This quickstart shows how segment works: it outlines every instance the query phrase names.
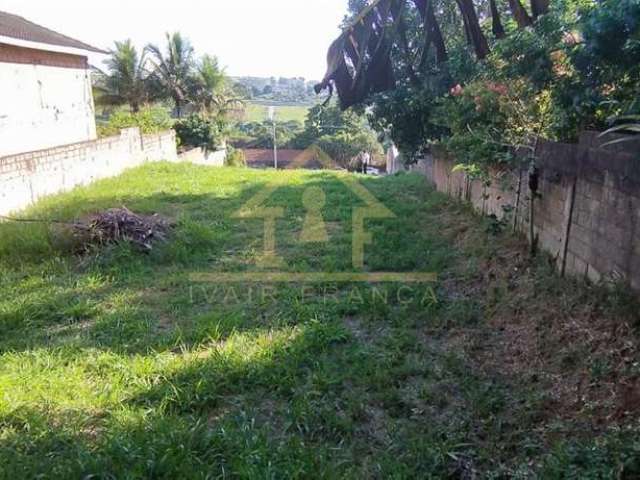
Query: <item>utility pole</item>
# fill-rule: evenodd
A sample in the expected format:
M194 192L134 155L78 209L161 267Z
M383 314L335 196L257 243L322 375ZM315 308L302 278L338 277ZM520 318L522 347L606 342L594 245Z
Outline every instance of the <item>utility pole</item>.
M277 143L276 128L276 123L274 118L273 125L273 149L274 163L274 167L277 171L278 167Z
M274 169L278 169L277 145L276 125L275 108L274 106L270 106L268 110L268 116L272 123L273 131L273 151L274 165Z

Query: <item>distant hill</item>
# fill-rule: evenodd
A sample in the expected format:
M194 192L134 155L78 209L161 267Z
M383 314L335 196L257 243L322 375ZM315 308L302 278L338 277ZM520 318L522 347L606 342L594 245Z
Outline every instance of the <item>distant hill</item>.
M320 95L316 95L313 88L317 81L311 80L307 80L303 77L286 78L282 77L278 78L274 77L267 78L263 77L248 77L231 77L234 82L242 87L246 95L256 103L273 104L298 105L309 105L317 103L327 97Z

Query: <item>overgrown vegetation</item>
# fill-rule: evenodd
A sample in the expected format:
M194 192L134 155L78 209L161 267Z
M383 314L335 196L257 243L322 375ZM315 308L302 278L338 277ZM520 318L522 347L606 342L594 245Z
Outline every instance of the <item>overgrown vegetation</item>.
M235 148L231 146L228 147L227 155L225 161L226 165L230 167L245 167L247 163L246 161L246 157L243 151Z
M389 59L397 87L383 87L373 81L381 76L386 52L381 48L371 62L364 62L353 83L377 92L364 101L372 107L371 122L379 131L390 135L408 159L412 159L435 143L443 143L463 163L480 167L511 160L514 146L531 145L538 136L572 143L584 129L605 130L615 117L639 114L640 70L640 2L636 0L570 0L532 1L530 10L520 0L467 2L423 1L406 1L401 14L390 12L390 19L381 23L393 45ZM348 82L339 79L345 72L332 74L343 100L352 103L360 99L366 90L349 90ZM364 10L366 3L354 1L351 5L354 18ZM353 34L366 35L359 26ZM346 57L354 55L345 47Z
M106 124L101 125L99 131L100 135L116 135L121 128L140 127L143 133L153 133L174 126L165 103L170 102L179 121L175 123L177 136L182 146L199 146L213 150L223 143L228 114L242 103L242 98L238 96L216 57L206 54L197 59L189 40L179 33L166 34L166 46L148 45L139 53L129 40L115 43L115 48L106 62L107 72L97 72L95 83L96 101L98 105L121 106L119 110L112 112ZM190 112L187 119L181 119L186 111ZM131 111L122 109L126 105Z
M179 145L187 147L200 147L209 151L213 151L221 147L224 142L226 124L221 118L207 118L194 114L184 119L177 121L174 126Z
M154 134L172 128L174 123L166 109L161 107L144 107L135 112L120 110L113 113L106 124L102 124L98 125L98 132L99 136L110 136L119 135L121 130L127 128L139 128L142 134Z
M373 284L275 285L192 283L189 273L254 272L262 249L264 221L233 218L236 212L267 185L278 184L268 204L286 209L277 226L277 246L287 272L350 271L353 207L360 204L338 173L293 171L273 172L167 164L149 164L120 176L47 199L24 213L30 217L70 220L123 205L140 214L158 214L176 223L167 240L145 255L123 242L74 257L55 225L2 223L0 231L0 476L10 478L423 478L636 478L640 453L638 436L640 359L637 338L638 307L622 290L608 291L558 278L544 259L530 260L523 245L491 228L465 208L428 189L422 177L410 175L357 179L398 216L393 219L367 221L374 242L365 248L367 271L438 272L438 282L430 285ZM323 188L327 200L322 212L331 241L327 243L299 243L306 213L301 199L310 186Z

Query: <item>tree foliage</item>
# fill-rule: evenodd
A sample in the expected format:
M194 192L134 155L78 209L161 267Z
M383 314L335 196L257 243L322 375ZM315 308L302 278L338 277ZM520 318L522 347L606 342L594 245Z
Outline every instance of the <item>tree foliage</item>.
M209 55L204 55L197 63L194 73L190 78L188 96L189 101L194 104L197 110L202 114L206 116L223 116L242 103L243 98L238 91L230 86L228 79L224 71L219 65L217 57Z
M236 125L236 132L234 142L236 146L244 148L261 148L272 149L274 144L273 123L269 121L261 122L247 122ZM277 143L280 148L288 148L293 147L294 141L302 130L302 126L300 122L293 120L294 121L280 122L276 122L276 139Z
M433 57L438 65L448 60L447 39L464 37L478 59L485 59L490 53L490 45L480 22L481 17L473 0L455 0L456 10L451 9L452 2L432 0L374 0L370 3L350 2L351 8L356 8L352 17L345 24L343 33L332 43L327 56L327 72L322 82L316 86L316 91L336 88L343 109L360 103L370 95L391 89L395 86L399 73L408 77L411 82L418 85L422 72ZM511 12L521 29L530 26L533 20L519 0L508 0ZM499 37L504 36L499 10L494 1L493 16L494 33ZM546 13L549 7L547 0L532 0L532 8L538 16ZM399 62L403 65L401 69L396 68Z
M408 159L413 158L435 142L443 143L466 163L493 163L512 158L512 146L533 143L538 136L572 142L583 129L606 129L611 117L640 113L640 0L533 0L527 3L517 0L446 1L442 0L397 0L361 2L355 0L349 3L355 9L345 23L344 34L330 47L328 74L319 87L336 87L343 107L356 103L368 106L370 122L378 131L390 136Z
M352 109L343 112L337 105L332 103L327 105L317 105L309 109L303 126L298 121L276 122L276 136L278 148L306 149L313 146L319 147L337 163L348 168L352 159L362 152L379 153L382 149L376 134L368 124L365 116ZM241 148L273 148L273 123L269 121L244 123L237 126L233 142L234 146Z
M118 135L122 129L129 128L139 128L142 134L154 134L172 128L173 122L166 110L161 107L150 107L141 107L138 111L132 112L121 110L115 112L110 118L107 124L98 127L98 132L101 137L108 136Z
M359 153L366 151L373 153L381 152L381 146L374 131L370 128L364 116L352 109L342 111L337 105L329 104L327 105L317 105L309 110L304 129L291 143L297 148L307 148L313 145L317 145L338 164L346 168L350 167L351 162Z
M171 34L167 33L165 49L153 44L147 46L153 68L150 75L150 79L156 88L173 99L178 117L181 116L183 107L188 101L193 72L195 64L194 50L189 41L178 32Z
M115 48L110 51L110 57L106 62L107 72L98 71L96 80L97 98L102 105L128 105L133 112L138 112L142 106L148 103L152 97L149 85L147 72L145 68L146 58L146 50L139 53L130 40L115 43Z
M219 119L206 118L193 114L175 123L174 127L180 146L199 147L211 151L220 147L223 143L225 126L224 122Z
M107 72L99 72L96 82L97 102L104 105L128 105L133 113L118 111L101 130L103 134L116 134L119 128L139 126L145 134L157 127L169 128L173 125L166 110L161 107L150 108L151 103L161 101L171 101L178 117L182 117L186 106L194 114L176 124L175 128L182 145L199 146L210 149L218 148L226 129L226 115L243 101L241 93L234 88L215 56L206 54L198 59L188 39L178 33L166 33L166 46L148 45L139 53L130 41L116 42L115 47L106 63Z

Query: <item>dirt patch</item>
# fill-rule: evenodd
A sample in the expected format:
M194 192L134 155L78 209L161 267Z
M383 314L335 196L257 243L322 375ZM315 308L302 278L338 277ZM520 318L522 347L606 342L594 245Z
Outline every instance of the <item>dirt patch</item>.
M386 335L386 328L376 324L375 331L368 325L362 322L362 320L353 316L346 316L343 321L346 327L357 341L362 344L372 344Z
M508 307L501 308L491 320L491 325L494 329L493 348L486 350L482 359L488 367L495 369L499 365L509 376L530 383L538 383L547 395L547 416L551 419L555 417L585 421L591 429L598 429L629 417L637 417L640 412L640 392L637 374L633 368L640 359L637 342L632 340L636 334L624 320L599 313L594 305L584 305L567 308L555 299L537 299L531 291L520 292L531 306L518 314Z
M388 429L389 419L384 409L378 406L369 404L364 409L366 417L365 421L359 426L358 430L372 440L381 445L387 445L391 442Z
M469 253L468 257L459 258L451 276L443 279L442 288L447 300L454 301L464 298L474 298L481 301L487 328L482 338L469 338L480 334L459 329L448 332L449 341L465 346L472 365L490 378L499 378L513 387L535 392L540 401L539 426L543 428L555 421L563 421L581 431L596 431L609 427L613 423L624 424L640 418L640 350L633 315L622 315L612 307L602 288L556 277L541 259L530 261L526 243L505 234L487 240L492 246L482 257L473 274L469 273L466 258L473 256L478 234L464 225L450 228L446 234L455 239L456 246Z

